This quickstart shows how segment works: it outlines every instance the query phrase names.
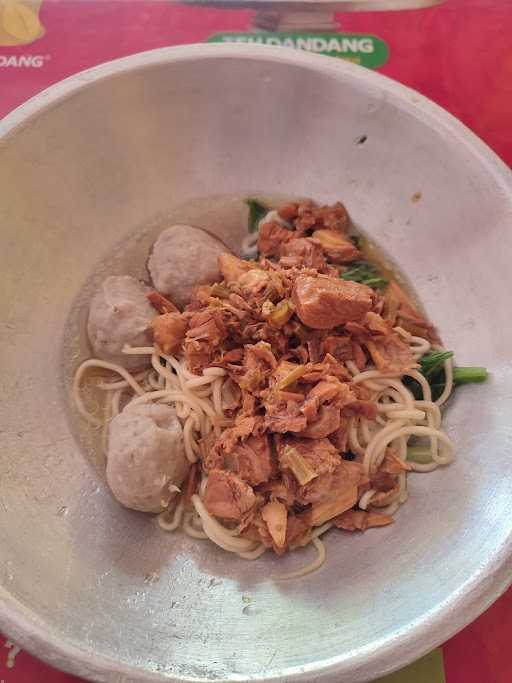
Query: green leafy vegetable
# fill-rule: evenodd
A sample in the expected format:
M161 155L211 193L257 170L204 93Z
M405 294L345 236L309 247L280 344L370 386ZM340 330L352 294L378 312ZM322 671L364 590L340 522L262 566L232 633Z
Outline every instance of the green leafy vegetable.
M420 372L428 379L434 377L444 366L445 361L453 357L453 352L449 351L440 351L438 352L431 352L426 354L421 358L420 365Z
M248 225L248 229L249 233L253 233L257 231L259 222L266 214L270 210L256 199L252 198L248 198L245 203L246 203L249 209Z
M455 367L453 373L453 378L456 385L471 383L478 383L483 382L488 378L488 373L486 369L482 367L472 367L468 366L466 367Z
M354 234L350 234L352 235L348 235L348 237L352 242L357 249L361 249L362 243L362 238L360 235Z
M407 460L420 464L430 464L432 461L430 447L418 446L407 446Z
M447 351L435 351L424 355L420 361L420 366L419 370L429 383L434 401L440 397L444 390L446 382L445 378L444 365L445 361L453 357L453 352ZM462 384L477 383L485 381L488 375L487 370L481 367L453 367L453 378L454 386L458 386ZM403 381L413 395L416 400L420 400L424 397L420 384L413 379L408 377Z
M376 267L365 261L354 261L348 269L341 274L341 278L345 280L354 281L368 286L374 289L384 289L388 284L388 280L381 275Z

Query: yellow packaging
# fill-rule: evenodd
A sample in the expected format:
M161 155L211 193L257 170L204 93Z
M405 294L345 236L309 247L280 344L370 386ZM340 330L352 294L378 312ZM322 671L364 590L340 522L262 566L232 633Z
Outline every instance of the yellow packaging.
M44 28L41 23L39 17L39 11L43 0L0 0L0 46L7 46L26 45L40 38L44 33Z

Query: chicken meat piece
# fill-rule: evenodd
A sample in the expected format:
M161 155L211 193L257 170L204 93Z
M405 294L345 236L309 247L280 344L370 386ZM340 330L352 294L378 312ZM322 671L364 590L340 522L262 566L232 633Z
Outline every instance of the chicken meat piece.
M120 414L113 418L110 424L109 431L107 465L107 480L110 488L116 499L127 508L147 512L158 512L167 506L185 479L189 466L185 453L182 429L173 408L162 404L141 404L131 407L129 403Z
M355 401L356 397L347 383L343 383L332 376L328 381L324 380L319 381L309 392L301 410L307 418L308 426L300 435L310 438L323 438L338 430L341 422L341 409Z
M224 324L221 311L214 308L207 308L203 310L195 313L189 320L189 328L185 337L185 355L189 369L194 373L198 374L213 361L221 343L228 335L227 330Z
M347 210L343 204L339 202L337 202L330 206L323 206L318 208L317 210L319 218L318 222L326 229L343 233L346 232L350 225L350 221Z
M363 474L362 466L358 463L343 461L339 455L328 462L328 467L324 461L322 471L317 478L298 488L296 498L299 503L304 505L311 504L321 504L337 498L338 494L348 488L352 493L355 488L357 494L357 488L370 480ZM342 513L341 509L337 514ZM351 507L355 501L349 507Z
M298 238L282 244L280 251L281 258L280 263L286 267L303 267L313 268L319 271L326 267L326 261L323 254L323 248L318 242L309 238Z
M306 438L300 438L293 436L286 436L277 441L277 451L281 470L290 470L301 487L305 487L311 482L325 474L332 474L341 461L340 457L336 449L328 439L324 438L311 440Z
M285 545L291 549L295 547L301 547L308 544L311 539L311 530L306 521L294 515L289 515L287 520L286 539Z
M389 322L393 327L398 325L410 333L417 336L424 337L437 344L440 342L435 326L427 320L411 297L400 287L396 281L391 281L386 289L383 298L383 310L382 314L385 320Z
M270 479L275 470L270 443L269 436L265 434L260 436L251 436L237 445L228 452L224 452L220 451L223 469L236 473L241 479L252 486L256 486L266 482Z
M371 311L366 314L364 324L369 332L375 335L386 335L392 332L392 327L389 322L385 321L380 315L372 311Z
M366 342L366 346L377 369L386 372L395 372L401 374L410 370L417 368L418 364L410 348L396 333L393 332L385 336L376 337Z
M294 233L286 228L278 220L270 220L260 224L258 240L258 251L265 256L280 256L282 245L295 237Z
M361 487L367 485L369 479L364 475L362 465L355 462L349 462L342 460L333 472L322 475L308 485L298 490L297 501L302 504L312 503L312 508L307 514L307 519L312 526L317 526L341 514L355 505L360 494Z
M179 313L179 309L175 305L174 303L155 290L148 292L147 297L152 305L159 314L172 313Z
M352 360L352 344L351 339L348 335L347 337L333 335L335 336L328 336L323 339L323 347L324 351L332 356L339 361Z
M241 259L229 253L225 252L218 256L218 268L222 275L222 276L227 283L238 282L243 275L255 269L253 264L247 261Z
M344 264L349 263L361 257L361 253L356 247L351 240L346 238L341 234L333 230L323 229L314 231L312 237L319 242L324 254L333 263Z
M275 472L276 467L272 452L269 436L261 432L263 419L259 417L238 417L234 426L226 428L221 435L212 445L203 461L203 465L206 470L221 469L235 473L243 480L253 487L268 481Z
M374 293L368 286L349 281L323 276L300 275L294 282L292 293L292 300L296 308L296 313L303 324L315 329L329 329L348 322L361 320L372 307L374 299Z
M88 336L94 355L102 360L118 364L128 369L136 369L148 363L149 356L123 354L122 350L125 345L136 346L151 346L153 342L151 328L151 323L156 313L147 296L150 291L148 287L131 276L110 276L101 285L91 301L87 325Z
M371 512L360 510L350 509L333 519L335 527L348 531L363 531L369 528L389 525L394 521L391 516L380 513Z
M251 391L256 391L266 382L272 370L278 364L269 344L265 342L259 342L254 345L247 345L245 348L243 366L243 373L238 376L238 383L242 390Z
M225 520L234 521L240 521L243 517L252 507L256 501L256 497L252 488L233 473L215 469L210 471L203 500L205 506L209 513L214 516Z
M220 278L217 258L228 249L221 241L213 237L207 232L201 229L187 225L174 225L163 231L154 244L148 263L148 268L155 287L161 294L170 295L172 300L178 307L183 308L190 301L193 289L198 286L212 283Z
M338 202L331 206L325 206L317 207L312 201L306 201L294 206L293 212L291 205L288 210L289 214L295 213L293 220L293 224L296 230L300 233L305 233L315 228L324 228L333 231L343 233L347 231L350 223L348 214L344 206Z
M316 419L303 430L299 435L312 439L321 439L328 436L334 432L337 431L340 426L341 420L340 408L335 405L322 405L319 409Z
M261 511L261 517L267 526L268 532L272 539L276 552L282 551L285 545L287 534L287 509L284 504L276 500L266 504Z
M180 313L168 312L158 316L152 321L152 325L154 340L165 354L175 354L180 352L188 326L187 322Z
M340 425L337 430L329 435L329 439L333 444L338 451L343 453L347 452L348 448L348 439L351 419L345 416L341 416Z

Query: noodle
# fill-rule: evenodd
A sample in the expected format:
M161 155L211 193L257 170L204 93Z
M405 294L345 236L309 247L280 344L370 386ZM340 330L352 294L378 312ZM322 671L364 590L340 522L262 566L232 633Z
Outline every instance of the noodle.
M159 514L157 518L158 524L162 530L167 531L175 531L180 525L182 521L184 510L184 503L183 499L180 499L176 506L172 515L169 520L169 511L165 510Z
M187 458L192 463L197 462L199 454L199 448L192 434L193 429L198 429L195 416L189 416L187 419L183 428L184 440Z
M123 346L122 352L127 355L153 355L155 351L154 346L148 347L133 347L127 344Z
M412 352L418 359L430 351L431 345L429 341L421 337L416 336L412 335L401 327L397 326L393 329L407 342L408 342Z
M371 441L372 435L369 421L365 419L361 419L360 422L360 427L361 433L363 440L366 445Z
M201 539L205 540L208 539L208 535L201 529L195 528L194 523L194 513L187 513L184 517L182 527L185 533L193 538L197 539Z
M393 418L398 419L404 419L422 422L426 416L424 411L414 409L410 410L402 410L400 405L390 407L392 410L391 414Z
M357 424L355 419L352 419L350 423L348 438L348 441L351 451L359 455L364 455L365 449L360 443L358 438L357 429Z
M260 557L266 552L267 548L265 545L261 544L251 551L243 552L238 553L238 556L244 559L249 560L254 560Z
M153 353L151 357L151 363L154 370L159 378L159 382L163 380L165 385L165 389L176 388L178 387L178 383L175 376L169 371L167 367L160 362L160 358L157 353ZM150 374L147 376L152 377L152 375Z
M361 497L358 502L358 507L364 510L366 510L373 496L377 491L374 489L370 489L370 490L364 493Z
M147 381L150 389L159 390L163 389L166 383L159 374L155 373L149 373L147 377Z
M184 385L186 389L191 389L205 385L211 384L216 378L209 375L207 376L200 377L193 380L187 380Z
M377 386L380 390L379 394L373 398L376 402L379 415L385 422L381 429L373 433L371 441L367 441L368 431L363 427L361 431L366 441L363 462L365 470L368 474L377 470L385 456L386 448L392 443L398 446L399 457L406 459L408 438L412 436L429 437L432 463L408 463L413 471L422 472L431 471L441 465L448 464L453 458L453 446L451 440L439 429L441 422L441 414L439 408L448 398L453 388L453 374L451 358L445 362L446 385L443 393L436 402L432 401L430 386L424 376L417 371L408 371L402 376L410 376L420 384L423 394L423 400L418 401L414 399L399 377L370 368L360 373L352 360L345 363L353 376L352 383L363 383L371 390ZM431 346L427 340L411 335L400 328L395 328L419 357L430 350ZM394 514L399 505L407 499L405 475L400 475L400 492L398 504L393 503L386 509L386 514ZM362 446L352 423L349 429L349 445L354 452L361 456ZM358 506L366 508L371 498L368 492L361 497ZM442 455L438 454L438 440L444 444L446 452ZM444 351L439 346L435 350Z
M317 552L317 558L309 564L296 571L285 574L274 576L272 578L277 581L281 581L294 579L302 577L315 571L321 567L325 563L326 554L325 547L322 541L317 537L312 537L311 543L315 548Z
M403 374L416 380L420 385L422 389L423 393L424 400L428 401L430 402L432 397L431 392L430 386L428 382L424 376L420 372L413 370L415 371L408 371Z
M405 472L399 475L399 493L398 500L399 504L403 504L407 500L408 496L406 476Z
M105 402L104 413L104 421L102 426L101 437L102 450L105 454L107 450L108 434L109 424L112 417L112 406L113 392L108 394Z
M96 426L101 426L102 421L96 418L86 409L84 404L80 395L80 386L83 375L88 368L95 367L110 370L119 374L123 377L129 386L139 395L143 395L144 392L140 385L129 372L121 366L96 359L92 359L82 362L75 374L72 389L72 396L79 413L90 423Z
M393 516L399 508L400 506L400 502L399 500L395 500L395 501L391 503L387 506L382 508L378 508L380 514L386 514L390 516Z
M314 529L312 533L312 537L315 538L319 537L325 533L330 529L332 528L333 524L332 522L326 522L326 523Z
M453 362L451 357L444 362L445 380L445 386L443 392L435 402L439 406L443 405L449 397L453 389ZM443 351L445 350L437 346L436 350Z
M108 391L117 389L128 388L130 385L126 380L122 380L117 382L99 382L96 384L96 388ZM146 371L143 371L132 375L135 381L139 381L143 380L146 376Z
M123 392L123 388L115 390L112 396L112 401L111 405L112 409L112 418L118 415L120 411L120 403Z
M248 234L242 241L241 250L242 254L247 258L256 258L258 253L257 246L258 236L258 232Z
M221 391L223 382L221 376L212 383L212 387L213 387L212 391L213 403L214 409L217 414L222 414L222 400Z
M194 494L191 499L194 506L203 523L203 527L205 532L212 541L229 552L238 553L246 553L254 550L259 546L252 541L246 539L234 537L229 530L224 527L209 514L197 494Z
M226 372L221 368L213 367L209 367L211 368L205 368L203 372L204 375L206 376L221 377L225 376Z

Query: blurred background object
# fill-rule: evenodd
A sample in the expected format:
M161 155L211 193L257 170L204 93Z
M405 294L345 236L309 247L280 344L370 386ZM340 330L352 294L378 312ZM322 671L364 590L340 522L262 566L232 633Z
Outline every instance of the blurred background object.
M188 4L228 9L250 9L255 10L252 24L255 29L260 30L280 32L306 31L330 31L339 28L335 15L338 12L373 11L389 11L418 9L441 4L445 0L183 0Z
M44 33L44 28L39 19L39 11L43 0L0 0L0 46L13 46L29 44L41 37Z

